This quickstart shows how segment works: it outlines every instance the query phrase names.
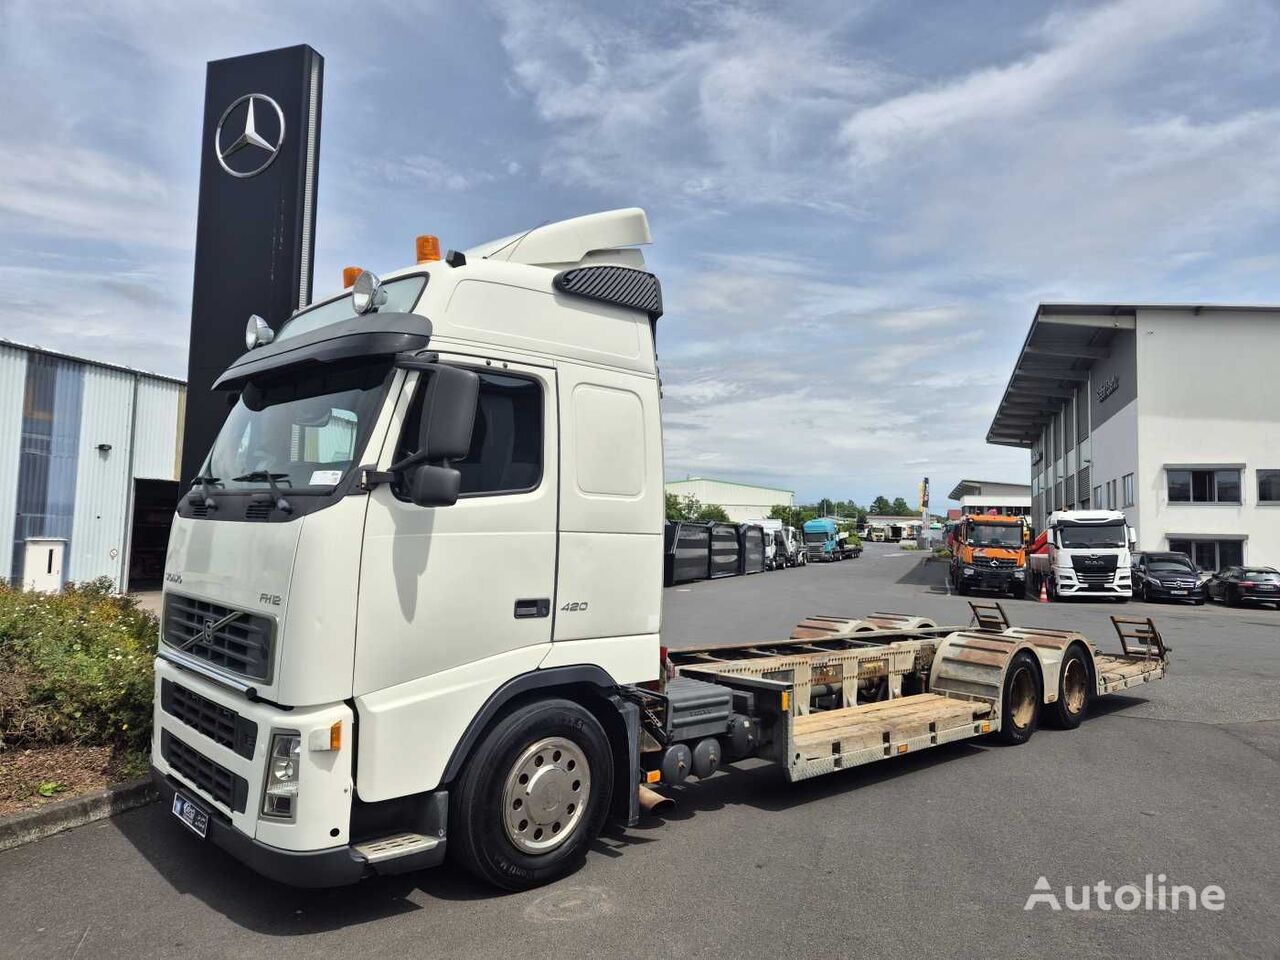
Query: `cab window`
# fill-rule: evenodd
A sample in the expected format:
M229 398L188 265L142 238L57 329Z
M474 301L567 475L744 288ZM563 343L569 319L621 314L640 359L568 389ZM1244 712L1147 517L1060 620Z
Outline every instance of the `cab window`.
M449 464L461 473L460 497L517 493L533 490L540 484L543 465L543 394L540 382L531 378L512 374L476 371L480 379L476 413L470 448L466 456ZM425 392L421 381L409 406L394 460L401 460L415 452Z

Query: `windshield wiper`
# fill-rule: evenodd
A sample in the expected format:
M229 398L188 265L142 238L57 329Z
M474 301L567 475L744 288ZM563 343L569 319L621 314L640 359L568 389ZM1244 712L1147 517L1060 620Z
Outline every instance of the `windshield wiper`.
M217 509L217 501L212 498L210 485L223 482L219 478L209 475L200 474L193 479L193 487L188 496L188 501L194 504L199 501L194 486L199 483L200 489L200 495L203 499L204 506L209 509Z
M277 484L277 480L287 479L289 475L285 473L272 473L268 471L254 471L244 475L233 478L233 482L266 482L270 487L275 503L276 508L285 513L292 513L292 507Z

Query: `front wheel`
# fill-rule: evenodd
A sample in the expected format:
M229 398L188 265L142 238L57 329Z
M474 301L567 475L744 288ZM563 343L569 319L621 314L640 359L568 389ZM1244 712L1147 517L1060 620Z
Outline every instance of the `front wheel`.
M474 752L451 795L449 854L480 879L507 890L522 890L548 883L572 871L581 863L591 840L599 833L608 812L613 779L613 755L606 734L594 716L575 702L557 699L532 703L516 709L493 728Z
M1021 744L1029 740L1038 727L1042 700L1041 683L1035 657L1024 649L1014 656L1007 667L1002 690L1001 713L1001 727L997 738L1007 744Z

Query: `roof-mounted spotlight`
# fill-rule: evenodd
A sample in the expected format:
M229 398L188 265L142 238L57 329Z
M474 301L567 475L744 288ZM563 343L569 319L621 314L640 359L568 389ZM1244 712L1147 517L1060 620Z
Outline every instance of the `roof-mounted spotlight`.
M264 319L255 314L250 317L246 326L245 337L246 349L251 350L270 343L274 340L274 332Z
M370 271L364 269L354 281L352 289L352 302L355 312L360 315L375 311L387 301L387 292L378 277Z

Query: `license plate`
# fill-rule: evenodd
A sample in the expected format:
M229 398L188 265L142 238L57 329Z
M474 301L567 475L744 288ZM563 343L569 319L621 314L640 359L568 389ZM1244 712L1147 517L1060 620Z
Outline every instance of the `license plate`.
M1272 586L1263 585L1256 588L1259 592L1272 592L1275 588Z
M175 792L173 800L172 813L192 831L202 838L206 837L209 817L209 813L193 801L179 793Z
M1176 596L1181 596L1185 595L1189 592L1184 589L1171 589L1170 594Z

